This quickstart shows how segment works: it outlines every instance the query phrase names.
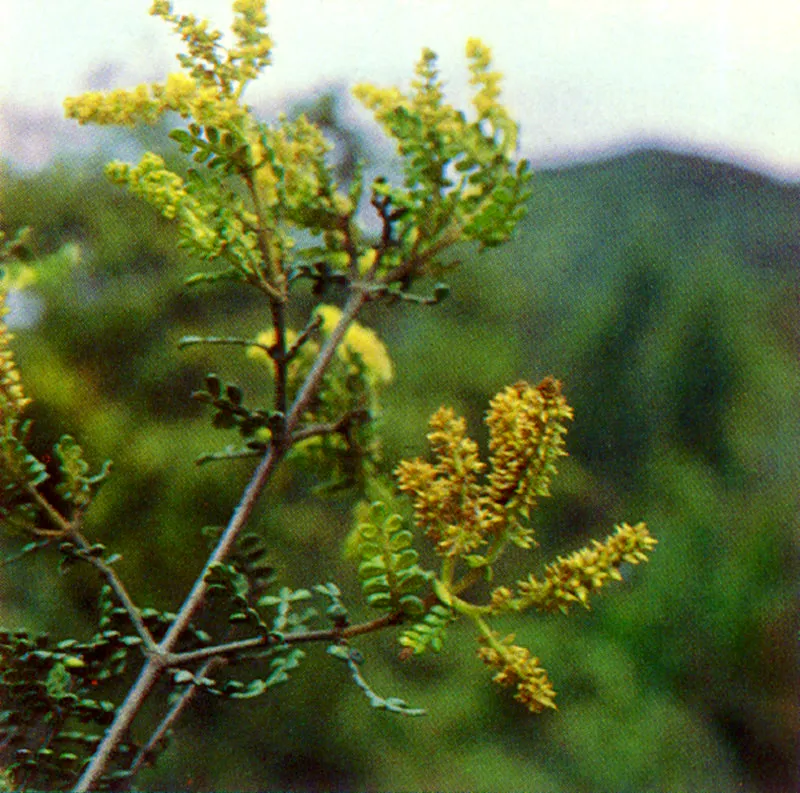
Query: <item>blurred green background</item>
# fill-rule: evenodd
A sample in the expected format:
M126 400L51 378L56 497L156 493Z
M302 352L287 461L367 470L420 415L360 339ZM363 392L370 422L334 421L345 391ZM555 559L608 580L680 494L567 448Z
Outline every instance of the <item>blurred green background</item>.
M250 703L198 699L160 763L138 779L142 790L239 790L748 791L767 793L797 790L797 662L798 462L800 189L718 162L664 151L640 150L610 160L536 173L528 213L513 243L483 255L461 250L449 300L437 307L372 308L363 318L385 338L396 361L396 382L385 398L383 423L385 463L424 453L427 417L443 402L467 416L473 436L486 444L481 418L492 395L515 380L558 376L576 413L560 478L535 518L541 549L504 572L516 577L611 531L614 522L646 520L660 543L650 560L594 601L592 611L507 624L548 670L558 692L559 711L533 717L490 682L467 626L452 627L443 653L402 663L390 631L355 642L367 658L363 671L376 690L429 710L425 718L408 719L372 710L341 667L316 646L290 684ZM195 467L194 457L237 440L208 426L208 414L188 397L210 370L244 385L248 405L269 392L268 374L238 352L215 348L175 349L182 334L254 335L267 327L268 313L252 296L231 289L181 288L182 278L197 268L175 249L175 234L151 210L105 182L99 157L29 173L0 171L0 208L5 230L31 224L42 256L37 284L13 298L17 356L32 397L37 450L46 451L64 430L75 434L96 466L109 457L115 468L88 517L88 533L125 556L118 568L139 604L176 609L200 568L206 546L200 527L227 521L253 466L248 461ZM313 495L309 476L283 470L260 506L253 526L267 538L282 583L296 588L331 579L342 585L356 619L363 617L350 563L341 556L355 494ZM99 582L87 571L58 576L47 554L2 570L0 622L65 635L90 633ZM366 154L377 167L386 152L338 120L335 96L305 106L336 135L345 180L356 154ZM173 151L157 131L116 143Z

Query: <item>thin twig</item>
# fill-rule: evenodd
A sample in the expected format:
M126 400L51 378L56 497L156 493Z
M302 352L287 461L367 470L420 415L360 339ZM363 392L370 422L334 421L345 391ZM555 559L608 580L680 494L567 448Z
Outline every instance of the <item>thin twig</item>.
M271 248L266 222L266 215L262 204L261 197L253 179L253 174L256 168L248 168L241 171L241 175L246 185L251 198L258 225L256 230L259 248L263 261L268 263L270 271L270 278L266 279L260 269L257 274L259 284L270 297L271 302L282 303L286 301L286 276L279 264L275 261L275 257Z
M312 437L324 435L330 435L345 432L353 423L358 421L363 423L369 419L369 412L363 409L359 409L350 411L334 422L312 424L306 425L292 433L292 442L297 442Z
M139 611L113 567L98 557L92 554L88 554L83 558L97 569L105 578L126 612L137 633L142 640L147 651L152 653L157 651L157 643L142 619ZM72 533L73 538L81 545L82 550L88 551L91 547L90 542L77 530Z
M178 349L182 349L194 345L206 344L213 345L229 345L260 348L269 354L271 348L255 339L245 339L240 337L192 336L186 336L179 340L177 344Z
M37 542L27 544L21 551L14 554L12 554L0 560L0 569L15 563L29 554L36 551L44 548L51 544L54 538L47 537Z
M26 488L39 505L43 508L50 518L59 528L53 535L48 532L48 539L62 538L72 540L85 552L82 558L98 569L105 578L120 602L148 651L152 652L156 649L157 645L152 635L141 618L139 610L134 603L123 583L111 566L90 552L92 547L91 543L84 537L79 528L82 515L77 510L75 517L70 521L59 512L38 490L35 486L29 483Z
M381 282L387 285L400 280L407 276L420 274L424 266L437 255L458 241L463 231L457 221L453 220L452 225L442 232L442 236L422 253L416 252L422 240L422 236L415 244L413 255L380 278Z
M286 353L286 360L289 361L297 355L300 349L314 331L322 325L322 317L315 313L290 347Z
M356 636L375 632L400 623L406 618L402 611L396 611L362 623L341 627L284 634L268 634L184 652L171 654L166 658L166 665L170 667L178 666L182 667L206 659L238 654L263 648L322 642L336 642L349 639Z
M273 360L275 388L274 407L278 413L285 415L287 407L287 369L286 330L285 305L274 301L270 303L275 340L270 354ZM281 444L284 440L280 438L276 441Z

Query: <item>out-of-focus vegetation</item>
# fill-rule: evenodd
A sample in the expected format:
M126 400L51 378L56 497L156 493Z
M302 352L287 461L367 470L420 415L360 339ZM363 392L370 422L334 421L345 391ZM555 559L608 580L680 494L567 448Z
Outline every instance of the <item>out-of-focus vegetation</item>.
M427 418L442 402L465 414L478 438L486 400L506 383L555 374L577 414L553 497L539 510L538 538L547 552L568 552L623 518L646 519L660 543L645 574L629 570L637 585L625 597L600 599L590 615L533 619L523 639L553 672L561 710L534 718L497 695L468 651L402 662L390 633L369 636L371 682L429 710L426 719L403 720L369 709L343 674L340 680L312 659L288 690L277 691L258 708L198 701L169 760L139 781L146 789L256 789L313 789L655 790L796 790L798 472L798 268L800 256L800 190L718 163L661 152L639 152L615 160L536 174L528 215L514 243L462 266L450 278L452 297L436 308L393 314L376 309L366 316L385 338L396 359L397 382L385 399L382 427L386 464L422 452ZM87 532L124 554L118 569L141 604L173 609L198 572L203 526L225 522L250 471L250 463L194 466L197 455L228 443L189 396L210 370L242 380L239 354L207 347L177 352L182 334L256 334L268 325L254 302L217 291L213 303L181 287L182 278L197 268L177 251L173 233L152 211L103 181L98 161L23 176L6 169L0 178L0 209L5 227L33 226L42 256L35 284L18 296L16 349L44 450L66 429L78 436L89 460L113 459L115 471L91 510ZM347 493L308 498L309 478L283 472L261 506L256 528L267 536L282 580L295 587L330 579L358 584L341 552L353 502ZM59 578L40 562L2 569L1 622L61 632L77 603L88 616L96 603L97 581L77 571ZM253 397L268 386L268 374L253 360L246 386Z

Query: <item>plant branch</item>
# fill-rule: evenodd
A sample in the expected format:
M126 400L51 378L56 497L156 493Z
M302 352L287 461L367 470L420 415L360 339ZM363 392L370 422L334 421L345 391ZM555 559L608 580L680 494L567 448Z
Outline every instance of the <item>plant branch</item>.
M105 578L126 612L137 633L143 641L147 652L157 652L157 643L142 619L139 611L113 567L99 557L88 553L84 558L100 572ZM91 545L76 528L71 535L79 544L84 551L90 551Z
M286 415L287 401L287 363L285 307L283 303L271 302L270 306L271 310L275 339L273 347L270 353L273 361L275 388L274 409L282 415ZM283 443L283 439L277 439L278 443Z
M292 406L286 422L286 432L288 438L300 422L302 416L317 393L321 385L323 376L329 365L347 329L363 306L370 298L368 291L354 285L354 289L343 309L339 321L323 345Z
M347 413L335 422L306 425L292 434L292 443L297 442L311 437L341 433L345 432L354 422L366 422L369 418L369 412L364 409L357 409Z
M423 253L416 253L381 277L380 281L388 285L409 276L420 274L423 267L432 259L444 250L452 245L460 239L462 232L460 224L454 220L448 228L442 233L440 238L433 242ZM415 245L415 251L418 247L419 240Z
M69 538L75 542L84 553L81 558L94 566L105 578L126 611L133 625L148 651L154 651L157 645L152 635L142 620L138 609L114 569L99 557L91 553L92 545L83 535L79 529L81 513L77 512L72 521L64 517L38 490L34 485L28 484L26 489L59 528L55 533L47 532L49 539Z
M153 654L143 668L138 678L128 693L125 700L117 711L114 719L74 789L75 792L89 791L98 783L119 743L123 741L133 720L143 705L146 697L159 678L163 670L163 666L158 660L158 656Z
M43 509L50 519L58 528L56 529L32 529L33 533L37 536L53 538L60 538L69 535L75 528L74 524L61 514L38 490L35 485L28 483L24 486L27 491L34 499L39 506Z
M97 784L118 744L122 741L149 693L163 672L166 659L202 603L207 590L206 576L211 566L222 561L226 557L249 518L259 497L275 469L288 450L287 440L320 387L325 372L349 325L369 298L365 291L356 288L352 293L342 312L341 318L323 346L295 400L286 421L283 443L272 443L248 484L225 530L155 653L151 653L138 679L134 684L74 790L78 793L89 790Z
M195 683L190 683L187 688L167 712L146 743L137 754L132 763L124 780L125 786L119 784L111 789L118 792L129 789L131 783L142 766L146 764L158 745L166 736L168 732L192 700L200 687ZM199 679L205 677L218 665L223 662L219 657L209 659L196 671L195 678Z
M286 279L285 274L273 256L267 230L266 216L259 192L253 178L255 168L249 167L242 170L241 174L252 200L254 210L257 220L257 235L262 261L268 263L270 279L265 279L262 270L258 273L259 283L270 297L271 302L283 303L287 300Z
M322 317L318 314L314 314L307 324L297 337L294 342L289 348L286 353L286 360L289 361L297 355L303 345L314 331L322 325Z
M230 345L259 348L268 353L270 352L270 346L263 344L257 340L251 340L238 337L213 337L187 336L180 339L177 345L178 349L182 349L189 346L202 344L217 345Z
M255 649L271 644L275 646L315 642L337 642L361 635L377 631L401 623L404 618L403 612L397 611L378 618L344 628L338 628L285 635L279 640L272 635L256 637L213 647L170 655L168 662L169 666L185 666L198 661L204 661L193 676L197 679L207 677L214 668L224 662L223 656ZM126 779L127 784L131 781L146 762L158 744L194 698L200 688L196 683L190 683L166 714L137 755L130 767ZM112 789L118 791L124 790L120 785Z
M328 642L335 642L378 631L401 623L405 618L403 611L395 611L377 618L353 625L326 629L285 634L266 634L227 643L185 652L172 654L166 657L166 667L185 666L198 661L246 652L266 647L286 646L305 643Z

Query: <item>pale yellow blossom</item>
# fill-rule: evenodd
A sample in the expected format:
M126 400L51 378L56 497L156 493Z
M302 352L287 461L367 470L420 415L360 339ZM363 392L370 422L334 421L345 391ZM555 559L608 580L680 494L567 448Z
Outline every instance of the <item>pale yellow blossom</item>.
M393 378L393 366L387 350L375 332L354 321L348 328L338 349L337 353L341 360L354 366L354 356L358 356L361 360L373 385L385 385L391 382ZM337 307L330 305L321 305L316 309L317 313L322 319L321 329L324 334L330 334L338 322L341 316L341 312Z

